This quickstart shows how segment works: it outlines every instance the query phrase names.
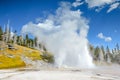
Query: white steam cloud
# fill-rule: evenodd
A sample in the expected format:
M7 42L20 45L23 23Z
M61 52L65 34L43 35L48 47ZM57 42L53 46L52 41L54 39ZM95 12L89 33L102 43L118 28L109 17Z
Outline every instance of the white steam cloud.
M53 15L50 14L47 19L46 19L40 23L34 24L36 23L29 23L23 26L22 31L24 33L30 33L37 37L40 43L43 43L47 49L49 51L53 53L55 58L55 65L59 67L63 66L78 67L84 68L87 67L93 67L92 59L90 55L89 56L88 45L87 47L88 41L86 37L87 37L88 29L89 29L88 22L85 18L81 16L82 12L79 10L71 10L72 4L68 2L61 2L61 3L60 7L56 10L56 13L57 14Z

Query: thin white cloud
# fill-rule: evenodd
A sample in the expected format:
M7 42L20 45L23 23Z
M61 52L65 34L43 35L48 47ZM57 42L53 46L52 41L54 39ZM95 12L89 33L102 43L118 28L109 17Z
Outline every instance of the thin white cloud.
M104 39L103 33L99 33L98 36L100 39Z
M89 8L99 7L105 5L105 4L109 4L115 2L117 0L85 0L86 2L87 3L88 3Z
M110 6L110 7L107 12L108 13L117 8L118 8L118 7L120 4L120 3L116 2L118 3L115 3L111 5Z
M76 1L72 3L73 8L74 7L77 7L83 4L85 2L81 2L81 0L76 0Z
M86 0L85 1L88 5L89 8L95 8L95 11L98 12L104 8L106 4L107 5L110 5L110 7L107 11L107 13L108 13L117 8L118 8L118 7L120 3L119 1L120 1L120 0Z
M112 40L112 38L111 37L107 37L102 34L104 33L100 33L96 36L101 39L102 39L107 42L113 41Z
M104 38L106 42L108 42L112 41L112 38L110 37L106 37Z
M100 12L104 7L105 6L102 6L96 9L95 10L96 12Z

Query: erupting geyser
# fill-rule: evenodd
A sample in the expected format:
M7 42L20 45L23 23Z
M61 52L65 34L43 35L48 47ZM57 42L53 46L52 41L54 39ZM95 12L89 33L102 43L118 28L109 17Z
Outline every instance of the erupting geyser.
M37 23L29 23L23 26L22 31L24 33L30 33L38 38L39 42L44 44L48 51L52 52L54 55L55 61L55 65L59 67L67 66L72 67L88 68L93 67L92 58L89 54L88 47L87 48L88 41L86 37L87 37L88 29L89 29L88 22L85 18L81 16L81 11L79 10L71 10L72 5L70 4L72 3L65 2L61 2L61 3L60 7L56 10L55 14L53 15L50 14L46 19L41 22Z

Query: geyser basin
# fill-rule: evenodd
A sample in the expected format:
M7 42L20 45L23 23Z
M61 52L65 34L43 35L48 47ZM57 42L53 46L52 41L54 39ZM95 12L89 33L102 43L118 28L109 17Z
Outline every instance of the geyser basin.
M23 26L22 31L22 33L30 33L36 37L38 38L38 42L44 44L48 51L52 52L54 55L55 61L55 65L59 67L67 66L72 67L88 68L93 67L92 59L89 53L87 45L88 44L87 35L89 27L87 22L88 22L85 18L81 16L81 11L79 10L71 10L72 6L71 3L66 2L62 2L59 8L56 10L55 15L48 15L48 18L44 19L42 22L36 23L29 23Z

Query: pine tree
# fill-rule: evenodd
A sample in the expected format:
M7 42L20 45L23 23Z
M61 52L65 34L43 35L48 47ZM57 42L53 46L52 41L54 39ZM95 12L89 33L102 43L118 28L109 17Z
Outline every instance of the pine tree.
M114 49L115 55L117 53L117 49L115 47Z
M92 57L94 57L94 46L90 44L89 45L89 50Z
M95 49L94 55L95 57L94 58L95 60L99 60L100 48L97 46Z
M11 32L10 27L9 26L8 37L8 42L10 42Z
M16 39L18 46L19 44L19 36L17 36L17 41Z
M104 53L103 55L104 50L103 52L101 48L98 49L100 50L98 60L102 62L104 61Z
M15 29L13 39L13 43L16 44L16 41L18 43L17 31Z
M2 40L3 31L1 25L0 28L0 40Z
M115 54L114 49L112 49L112 54Z
M104 60L105 58L105 51L103 46L101 46L101 48L103 55Z
M30 47L31 46L32 49L34 44L34 43L33 39L30 39L31 43Z
M45 46L43 46L43 51L45 51L46 53L47 50Z
M38 40L36 36L34 39L34 44L36 48L38 46L37 42Z
M110 53L110 50L108 46L106 48L106 53Z
M111 55L109 47L107 45L106 52L106 56L105 60L109 63L111 62Z
M119 48L119 44L117 43L116 45L117 53L120 54Z
M29 43L29 39L28 34L26 34L25 40L25 44L28 48Z

